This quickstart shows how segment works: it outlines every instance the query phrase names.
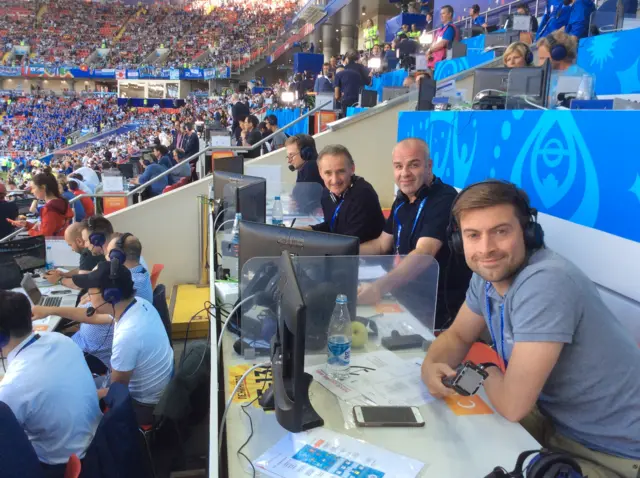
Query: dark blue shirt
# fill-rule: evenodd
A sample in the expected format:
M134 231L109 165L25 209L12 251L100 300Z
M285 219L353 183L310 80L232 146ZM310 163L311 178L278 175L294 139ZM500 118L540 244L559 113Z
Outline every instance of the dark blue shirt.
M485 17L481 16L478 16L473 22L474 25L477 25L482 26L485 22L486 24Z
M342 105L350 106L357 102L359 97L360 92L364 85L360 73L351 69L345 68L345 69L337 73L335 77L335 82L334 86L340 88Z
M146 167L143 173L139 177L139 184L143 184L158 176L168 169L157 163L152 163ZM156 181L150 186L151 194L153 196L160 195L165 187L168 185L168 175Z
M576 36L578 39L586 37L588 35L589 23L591 14L595 11L595 6L593 0L575 0L571 7L570 14L565 30L567 34Z
M571 12L571 6L565 6L562 0L549 0L545 8L545 12L540 23L537 34L536 39L537 40L567 25Z

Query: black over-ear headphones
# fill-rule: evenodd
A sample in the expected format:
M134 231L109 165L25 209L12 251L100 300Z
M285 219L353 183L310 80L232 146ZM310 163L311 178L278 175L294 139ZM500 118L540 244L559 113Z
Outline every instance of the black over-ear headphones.
M545 37L549 45L549 49L551 58L555 61L560 61L564 60L567 56L568 52L566 46L562 44L558 43L558 42L553 36L553 34L550 34Z
M299 141L298 142L300 150L300 155L303 161L312 161L317 159L318 155L316 149L313 144L311 137L307 138L308 135L301 134L297 136Z
M109 258L111 262L111 271L110 278L114 280L117 276L117 270L119 265L126 263L126 253L124 252L124 248L127 238L132 237L132 234L128 233L125 233L117 239L115 246L109 253Z
M94 216L90 216L87 222L87 226L89 230L89 241L92 246L97 247L103 247L106 242L106 237L103 233L97 232L92 232L95 226L95 221Z
M530 251L544 247L544 233L542 228L537 221L537 210L531 207L528 199L524 193L514 184L508 181L496 180L485 180L468 186L459 193L452 204L449 224L447 228L447 234L449 238L449 246L451 251L460 254L464 254L463 241L462 236L458 225L453 213L456 204L465 193L471 189L479 185L494 184L503 185L509 189L511 193L511 202L521 213L529 218L528 222L523 228L523 234L526 248Z
M532 64L534 60L534 56L531 50L530 46L523 42L516 42L515 45L521 45L523 49L524 48L525 52L524 59L527 65L531 65Z
M569 455L561 453L557 453L543 449L537 450L525 451L519 455L514 471L508 473L503 467L497 467L488 475L484 478L557 478L561 477L566 478L583 478L583 474L581 468L575 459ZM537 453L526 467L524 469L524 463L528 457Z

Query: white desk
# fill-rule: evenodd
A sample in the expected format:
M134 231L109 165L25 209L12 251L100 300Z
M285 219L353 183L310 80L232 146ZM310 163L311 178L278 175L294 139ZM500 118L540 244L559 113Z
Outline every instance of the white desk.
M511 423L497 414L457 416L444 401L434 400L419 408L426 423L424 428L346 428L339 400L323 386L314 381L310 389L310 398L313 406L324 420L326 428L426 463L419 476L433 478L464 478L486 476L496 465L512 469L521 451L539 448L539 444L518 424ZM228 470L227 477L241 477L251 470L244 458L238 456L236 452L249 436L249 421L241 410L240 404L234 403L228 414L226 422L227 438ZM246 407L253 421L254 435L243 451L250 459L255 460L288 433L278 424L274 413L264 413L261 408ZM237 337L227 333L223 341L223 356L225 387L225 397L229 397L229 366L248 363L232 351L232 346ZM326 355L306 356L305 367L326 360ZM404 358L422 356L425 352L415 350L402 352ZM366 351L376 350L375 341L370 341ZM358 315L368 316L369 311L359 307ZM266 358L258 358L254 363L264 362ZM488 400L482 391L481 396L488 405Z

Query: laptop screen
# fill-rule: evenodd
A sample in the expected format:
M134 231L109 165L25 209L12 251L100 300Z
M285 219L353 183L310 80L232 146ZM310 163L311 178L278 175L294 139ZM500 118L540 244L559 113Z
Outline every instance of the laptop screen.
M21 285L25 291L29 298L30 298L34 305L38 305L42 296L41 292L33 279L29 274L25 274L21 282Z
M46 264L46 253L45 238L42 236L37 236L0 243L0 254L12 256L20 268L22 272L31 272L37 269L45 268Z

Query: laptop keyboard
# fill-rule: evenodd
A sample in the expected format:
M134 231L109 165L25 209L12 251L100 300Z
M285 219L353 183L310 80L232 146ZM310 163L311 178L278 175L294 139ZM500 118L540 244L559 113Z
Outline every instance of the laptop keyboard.
M41 302L42 302L41 306L50 307L58 307L60 306L62 301L62 297L43 297Z

